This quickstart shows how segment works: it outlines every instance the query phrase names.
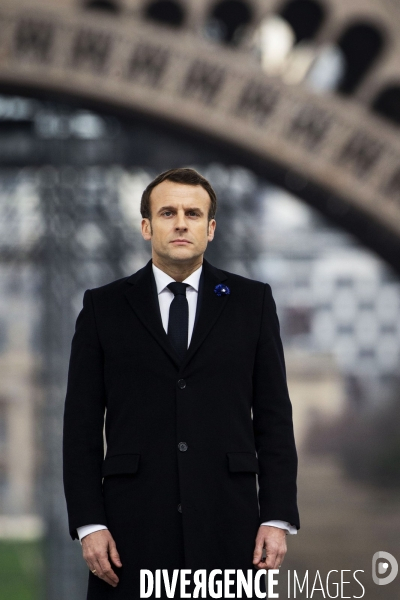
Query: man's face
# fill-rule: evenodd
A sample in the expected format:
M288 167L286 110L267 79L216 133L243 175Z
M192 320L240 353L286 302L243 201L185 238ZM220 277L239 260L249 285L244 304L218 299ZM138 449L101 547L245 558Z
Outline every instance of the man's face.
M211 201L208 192L200 185L188 185L165 180L152 189L150 201L152 219L142 218L142 234L145 240L151 240L153 257L159 258L163 262L174 263L172 262L190 263L204 253L208 243L213 239L216 223L214 219L208 221L208 213Z

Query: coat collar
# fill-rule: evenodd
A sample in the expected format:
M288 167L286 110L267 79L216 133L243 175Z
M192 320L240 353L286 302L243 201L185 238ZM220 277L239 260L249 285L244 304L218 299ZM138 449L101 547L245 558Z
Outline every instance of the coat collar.
M219 297L214 293L214 289L217 284L227 279L225 273L215 267L203 258L202 281L200 287L195 324L190 344L184 359L182 363L173 348L163 327L157 298L151 258L143 268L127 278L125 295L132 309L156 340L179 368L183 369L193 356L212 329L228 300L229 295Z

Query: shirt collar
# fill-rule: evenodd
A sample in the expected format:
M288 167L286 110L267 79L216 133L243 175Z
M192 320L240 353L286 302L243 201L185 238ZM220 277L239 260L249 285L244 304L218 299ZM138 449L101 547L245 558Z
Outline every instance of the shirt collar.
M159 294L166 288L168 284L175 281L175 280L166 273L160 269L152 263L152 267L156 283L157 289L157 293ZM197 269L182 282L186 283L193 287L198 293L200 276L202 271L202 265Z

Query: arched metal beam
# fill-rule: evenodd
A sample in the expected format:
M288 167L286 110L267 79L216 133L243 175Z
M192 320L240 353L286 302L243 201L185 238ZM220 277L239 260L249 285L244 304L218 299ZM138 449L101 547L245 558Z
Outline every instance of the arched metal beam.
M31 10L27 8L2 8L0 14L0 85L70 95L119 110L132 111L204 137L234 150L243 162L262 172L268 164L268 176L287 187L351 231L400 270L395 252L400 255L400 140L385 122L349 100L312 94L299 86L286 86L277 79L268 78L249 57L179 32L132 20L127 24L113 17L60 10Z

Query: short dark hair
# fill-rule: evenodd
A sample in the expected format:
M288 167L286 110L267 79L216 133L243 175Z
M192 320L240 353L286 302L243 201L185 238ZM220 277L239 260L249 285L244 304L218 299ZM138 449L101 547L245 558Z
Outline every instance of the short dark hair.
M211 185L203 176L194 169L190 168L182 167L180 168L171 169L161 173L152 181L148 185L142 194L140 210L142 217L151 219L151 213L150 198L151 192L155 186L166 180L193 186L200 185L208 192L211 202L208 214L208 219L209 221L215 217L217 206L217 199L216 194Z

